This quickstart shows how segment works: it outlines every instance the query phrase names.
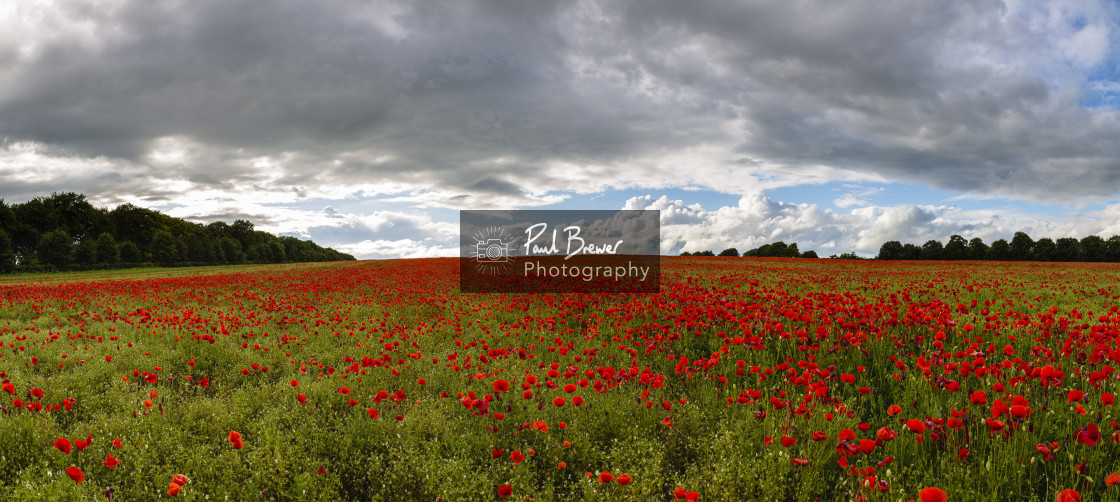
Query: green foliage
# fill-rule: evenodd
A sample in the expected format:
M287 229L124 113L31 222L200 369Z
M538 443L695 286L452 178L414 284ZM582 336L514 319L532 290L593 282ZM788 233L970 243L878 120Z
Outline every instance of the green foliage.
M80 270L113 268L122 263L134 265L152 261L162 266L181 266L191 264L213 264L268 263L354 260L353 256L292 237L279 237L255 229L251 222L239 219L231 225L221 222L205 225L189 222L130 204L123 204L111 210L93 207L81 194L69 192L53 194L10 206L0 200L0 231L7 235L11 270L22 272L42 270ZM63 243L60 235L69 236L69 246ZM0 258L7 257L0 248Z
M1007 260L1113 262L1120 262L1120 236L1113 236L1106 240L1096 235L1090 235L1079 240L1070 236L1055 240L1047 237L1034 241L1025 232L1016 232L1010 243L1003 239L998 240L987 246L979 236L967 241L959 235L953 235L943 247L937 240L929 240L920 248L912 244L903 244L898 241L887 241L880 248L877 260L933 260L937 259L952 260Z
M0 273L7 273L13 270L15 266L15 255L12 249L12 241L8 234L4 230L0 229Z
M143 262L143 255L139 247L133 241L123 241L119 247L119 254L122 262L128 264L137 264Z
M773 243L763 245L759 247L744 252L742 256L759 257L787 257L791 258L806 257L800 252L796 243L787 244L783 241L778 241ZM811 257L816 257L816 252L808 251L813 253Z
M60 270L68 268L73 258L74 247L72 238L63 228L58 228L45 234L40 240L38 251L38 255L41 261L54 267Z
M104 232L97 237L95 244L95 262L108 265L116 265L120 260L120 251L115 239L110 232Z

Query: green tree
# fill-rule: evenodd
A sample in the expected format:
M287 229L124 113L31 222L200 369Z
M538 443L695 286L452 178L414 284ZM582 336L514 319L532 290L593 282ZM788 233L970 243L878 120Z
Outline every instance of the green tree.
M73 258L73 240L65 230L59 228L47 233L41 238L38 249L38 255L40 260L53 266L59 270L67 270Z
M720 252L718 256L725 257L736 257L740 256L738 250L735 248L728 248Z
M1010 254L1010 259L1022 261L1031 259L1033 249L1034 245L1034 241L1024 232L1019 231L1015 233L1011 242L1009 250Z
M96 250L95 239L91 238L86 238L79 242L74 249L74 263L84 267L88 267L96 263Z
M888 241L883 243L876 258L879 260L900 260L903 256L903 246L900 241L894 240L896 241Z
M907 243L903 245L902 255L901 259L906 260L917 260L921 259L922 253L922 249L916 245L911 243Z
M817 253L813 250L809 250L802 253L801 253L800 257L803 258L811 258L815 259L819 257L818 256Z
M1112 262L1120 262L1120 235L1113 235L1105 243L1105 256L1107 261Z
M1056 242L1054 256L1055 261L1074 261L1078 259L1080 254L1080 247L1078 239L1071 237L1067 237L1063 238L1059 238Z
M163 266L170 266L175 264L178 260L178 256L174 238L170 233L164 230L159 230L153 234L151 247L152 259L159 264Z
M968 258L968 253L967 242L961 235L952 235L946 244L943 251L943 258L949 260L963 260Z
M121 262L131 264L137 264L143 262L143 256L142 252L137 244L129 240L126 240L119 245L119 254Z
M13 271L15 264L15 254L12 248L12 242L10 237L4 230L0 229L0 273L7 273Z
M982 260L987 259L987 255L988 247L981 238L977 237L970 240L968 248L969 252L969 259L976 260Z
M1010 247L1007 241L1003 239L999 239L992 243L988 250L988 259L991 260L1004 261L1010 259Z
M933 240L929 240L921 247L921 259L926 260L938 260L943 258L943 246L939 241Z
M271 250L272 258L274 263L282 263L287 261L287 259L284 245L277 239L273 239L268 244L269 249Z
M0 199L0 231L2 231L9 235L16 229L16 217L11 207L6 204L3 199Z
M1094 262L1104 261L1107 254L1104 240L1100 237L1095 235L1091 235L1082 238L1079 244L1080 252L1079 258L1081 261Z
M226 263L237 264L244 262L245 258L240 242L238 240L231 237L226 237L220 240L221 249L224 260Z
M1035 242L1032 254L1032 259L1038 261L1053 261L1055 252L1055 244L1053 240L1049 238L1041 238Z
M111 265L117 264L120 260L120 252L117 244L111 233L107 232L103 232L97 238L95 244L95 255L96 263Z

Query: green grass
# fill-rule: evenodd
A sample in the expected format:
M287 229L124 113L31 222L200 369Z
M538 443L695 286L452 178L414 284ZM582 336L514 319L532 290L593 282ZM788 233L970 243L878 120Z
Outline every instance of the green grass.
M1077 488L1087 500L1120 501L1120 487L1104 487L1104 476L1120 469L1120 444L1110 441L1115 408L1102 406L1100 395L1120 392L1114 373L1095 388L1084 377L1114 361L1078 353L1115 347L1117 323L1097 316L1117 317L1117 266L1103 264L895 263L795 260L694 258L665 260L661 295L459 295L455 259L174 269L141 269L11 277L0 279L0 371L24 403L31 388L43 389L45 406L77 400L70 410L31 412L0 400L0 500L104 500L110 486L118 500L163 499L175 473L191 478L176 498L203 500L493 500L507 483L518 500L672 500L675 488L699 492L701 500L911 500L926 486L941 487L955 500L1053 500L1058 489ZM868 473L854 476L838 465L838 433L847 428L866 440L886 425L899 435L849 463L891 485L886 493L860 488ZM1035 413L1012 424L1013 434L992 434L979 419L989 417L992 400L1024 395ZM965 428L917 443L903 420L941 418L969 409ZM464 406L459 396L494 394L490 385L501 377L513 388L494 398L485 414ZM1045 388L1028 371L1047 364L1066 370L1065 381ZM980 359L1001 373L964 376L947 365ZM79 439L93 434L91 447L66 455L51 446L57 438ZM1076 430L1092 422L1099 426L1104 441L1091 447L1075 442ZM1074 413L1065 396L1070 389L1085 390L1084 415ZM629 486L597 482L603 471L633 476ZM943 355L930 377L916 369L917 359ZM1060 443L1052 461L1042 462L1036 444ZM87 480L77 485L65 475L67 466L80 466ZM988 407L968 403L970 390L986 390ZM636 374L621 381L600 376L605 367ZM526 373L539 379L528 401L521 394ZM858 377L852 385L822 375L820 369ZM232 429L242 433L246 446L238 451L226 439ZM748 389L759 393L751 402L727 404ZM938 383L937 376L958 381L961 389L953 393ZM804 400L815 384L828 387L827 395ZM114 471L100 464L109 453L122 461ZM583 379L589 384L569 395L560 388ZM374 402L379 390L407 397ZM663 385L642 382L641 372L660 376ZM154 385L134 374L154 371L160 376ZM526 452L523 463L509 461L513 450ZM789 449L780 444L783 434L798 439ZM894 403L904 410L895 417L885 411ZM537 420L548 424L548 432L532 430ZM561 375L546 376L554 363ZM789 404L778 410L771 397Z

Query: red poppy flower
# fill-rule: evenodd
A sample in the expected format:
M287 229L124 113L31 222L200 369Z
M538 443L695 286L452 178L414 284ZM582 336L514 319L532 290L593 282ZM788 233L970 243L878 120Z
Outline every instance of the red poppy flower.
M236 449L242 449L245 444L240 433L231 430L228 436L228 440L232 445Z
M293 387L297 387L299 386L299 382L297 380L293 379L290 382L291 386Z
M1065 489L1060 491L1057 495L1056 502L1081 502L1081 497L1079 492L1075 490L1071 489Z
M604 484L609 483L614 480L615 476L609 472L602 472L599 477L599 483Z
M178 494L181 490L181 485L174 483L169 483L169 488L167 492L168 496L174 496Z
M511 460L515 465L521 463L525 458L523 453L519 450L516 450L511 453Z
M985 392L977 390L970 395L970 403L977 405L987 405L987 397Z
M300 393L297 394L297 399L300 404L306 404L307 398L308 397L304 394Z
M584 401L584 399L580 396L576 396L572 398L573 405L577 406L577 407L582 405Z
M3 383L2 387L3 391L4 391L14 396L15 392L15 388L13 384L9 383L5 382L7 383Z
M792 464L800 466L804 466L808 464L809 463L808 459L798 458L792 458L791 461Z
M902 412L902 408L898 405L892 405L888 407L887 412L888 416L893 416L898 414Z
M499 497L504 498L508 498L512 491L511 485L504 485L498 487L498 493Z
M1051 458L1052 452L1046 445L1042 444L1036 445L1036 450L1041 454L1044 461L1049 461Z
M1120 483L1120 473L1115 472L1108 475L1105 479L1105 485L1110 487Z
M1084 392L1079 390L1071 390L1067 395L1067 404L1073 402L1081 402L1084 396Z
M43 393L42 389L37 388L33 388L29 393L32 397L36 399L41 399L44 395L44 391Z
M947 494L944 490L934 487L923 488L919 493L919 498L921 502L947 502L948 499Z
M629 485L632 481L632 477L627 474L620 474L617 478L617 483L622 486Z
M83 471L77 467L72 466L66 468L67 475L78 484L84 483L85 479L85 475Z
M788 448L792 446L797 443L797 440L798 439L784 435L781 438L782 445Z
M561 407L565 404L566 400L562 397L558 397L553 400L553 405L557 407Z
M120 462L117 458L113 457L110 453L106 455L106 460L101 463L109 469L115 469Z
M873 452L876 446L876 442L872 440L864 439L859 439L859 450L865 454L869 454Z
M184 475L180 474L175 474L177 475L173 476L172 482L181 486L185 486L190 480Z
M510 385L508 381L501 379L494 381L492 388L494 392L503 393L509 391Z
M914 419L909 419L906 424L907 428L911 431L918 434L922 434L926 429L925 423L920 420Z
M72 444L68 439L64 438L60 438L53 442L54 447L65 454L69 454L72 450Z
M1087 427L1083 427L1079 429L1076 435L1076 441L1087 446L1095 446L1101 439L1099 429L1095 423L1090 423Z
M838 439L845 441L850 440L855 438L856 436L854 431L848 428L841 430L838 434Z
M1103 393L1101 397L1103 405L1107 406L1111 406L1115 403L1115 398L1113 394L1109 393Z
M113 440L112 445L113 447L118 448L122 448L122 446L120 438L117 438Z
M75 444L78 450L78 451L82 451L90 445L92 441L92 435L87 435L86 440L75 440Z
M351 391L348 387L340 387L338 390L339 393L345 395L349 395Z
M992 419L987 419L986 423L992 433L994 433L1004 429L1006 427L1006 423L1000 420Z

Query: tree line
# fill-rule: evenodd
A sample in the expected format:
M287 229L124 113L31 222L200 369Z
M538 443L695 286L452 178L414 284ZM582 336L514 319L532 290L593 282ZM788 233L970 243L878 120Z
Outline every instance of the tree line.
M959 235L952 235L945 245L936 240L929 240L921 246L897 241L888 241L881 246L877 259L884 260L986 260L1116 262L1120 262L1120 236L1113 236L1106 240L1096 235L1091 235L1080 239L1069 237L1055 239L1041 238L1036 241L1024 232L1016 232L1010 242L1004 239L997 240L988 245L979 238L968 240Z
M277 236L255 229L252 222L237 219L232 225L218 221L206 225L190 222L126 203L113 209L93 207L81 194L66 192L36 198L24 203L8 205L0 198L0 272L84 270L153 264L163 266L330 261L355 260L353 256L290 236Z
M796 243L787 244L782 241L778 241L773 243L763 245L740 254L736 247L728 248L717 254L722 257L727 256L737 257L739 256L750 257L777 257L800 258L818 258L816 252L812 250L800 252ZM713 251L686 252L680 253L680 256L717 256Z

